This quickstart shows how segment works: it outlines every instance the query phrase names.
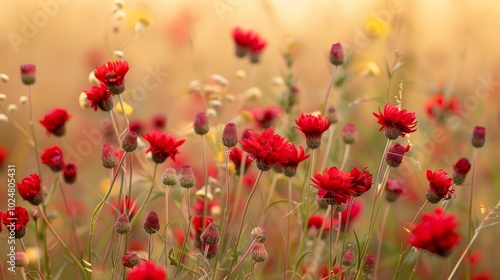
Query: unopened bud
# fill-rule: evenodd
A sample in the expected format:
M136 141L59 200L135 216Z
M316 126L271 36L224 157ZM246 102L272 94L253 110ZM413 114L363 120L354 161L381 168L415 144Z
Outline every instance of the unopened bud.
M16 252L15 255L15 267L25 267L29 265L29 259L26 253L24 252Z
M131 230L131 223L130 223L128 215L124 213L121 213L118 217L115 223L114 228L117 233L122 234L126 234L130 232Z
M355 261L355 257L353 252L351 251L347 251L343 256L342 260L342 264L346 266L351 266Z
M342 130L342 138L344 143L349 145L353 144L357 141L358 137L358 133L356 125L355 125L351 123L347 123Z
M71 184L75 182L77 177L77 166L73 163L67 163L63 168L63 176L64 180L67 184Z
M331 46L330 54L329 58L331 63L336 66L342 65L344 61L344 53L342 45L340 43L336 43Z
M149 234L154 234L158 232L160 228L160 225L158 216L155 211L151 211L148 215L144 224L144 230Z
M202 243L204 244L211 245L217 244L219 241L219 233L217 228L215 224L213 223L212 223L208 225L205 230L202 234L200 238Z
M35 222L37 221L40 215L38 208L33 208L31 212L31 216Z
M264 243L258 242L257 242L253 245L252 252L252 260L256 262L263 262L268 258L268 254L265 248L265 247Z
M268 233L266 228L264 227L255 227L251 232L251 238L256 241L262 243L266 241Z
M119 162L117 155L112 144L108 142L107 142L103 144L101 158L102 165L106 168L113 168L117 166Z
M409 151L410 147L409 145L405 147L398 143L396 143L391 147L390 147L387 153L386 157L386 161L389 166L395 168L399 167L402 163L403 158L405 153Z
M485 133L486 135L485 127L479 126L475 126L472 136L472 140L471 142L473 147L480 148L484 146L485 142Z
M36 79L36 69L35 65L31 64L25 64L20 66L21 75L21 79L24 84L27 85L31 85L35 83Z
M464 183L466 176L469 171L471 167L471 165L468 159L464 157L462 157L457 161L453 167L454 170L452 178L453 178L453 182L457 185L460 185Z
M169 167L165 169L165 170L161 177L161 180L164 185L169 186L175 186L177 183L177 176L175 168Z
M375 264L375 260L374 256L369 254L370 255L367 255L364 261L363 269L363 273L364 272L368 274L372 272L373 272Z
M203 112L201 112L196 115L194 125L194 130L196 134L203 135L209 132L210 127L209 126L207 115Z
M224 146L230 148L236 145L238 142L237 132L236 127L234 123L228 123L224 128L222 136L222 142Z
M334 106L330 106L327 111L327 116L331 124L334 124L338 123L339 119L339 118L337 110Z
M125 136L122 142L122 149L127 152L132 152L136 150L138 146L137 133L133 131L129 131Z
M387 202L391 203L396 201L403 193L404 189L404 185L403 181L399 180L397 180L389 179L386 184L385 194L385 198Z
M193 171L190 165L187 165L183 166L180 172L179 179L180 186L187 189L188 188L192 188L196 183L196 179Z
M136 252L127 252L122 258L122 265L128 268L132 268L139 264L140 260L140 257L138 253Z

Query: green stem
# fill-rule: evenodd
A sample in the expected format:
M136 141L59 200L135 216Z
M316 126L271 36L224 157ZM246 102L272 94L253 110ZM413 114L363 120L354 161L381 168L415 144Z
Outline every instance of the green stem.
M241 221L238 232L238 236L236 244L234 250L233 255L233 259L230 266L229 271L229 273L227 277L229 277L232 272L233 267L236 260L237 260L238 254L238 248L241 240L242 232L249 204L255 192L257 186L264 171L260 170L257 177L253 187L249 195L245 204L243 212Z
M188 216L188 223L187 230L185 234L185 236L178 263L177 267L175 272L174 279L176 279L182 265L182 261L186 247L187 241L189 237L192 220L190 200L190 188L186 189L187 208Z
M324 114L323 114L325 117L328 111L328 106L327 106L330 93L332 87L334 83L338 72L339 66L335 66L331 77L325 94L324 105Z
M289 262L290 248L291 243L290 241L291 223L292 209L293 211L292 202L292 177L288 177L288 204L287 225L286 244L285 259L283 273L284 278L286 279L287 271Z
M351 145L349 144L347 144L345 150L344 149L344 154L340 168L340 170L344 170L346 163L350 153L351 147Z
M155 164L152 177L152 181L150 189L147 196L145 200L141 205L137 213L132 220L131 223L132 229L138 220L141 214L145 208L150 198L156 182L156 180L155 182L158 164L159 163L155 163Z
M376 280L378 275L378 267L380 259L381 251L382 247L382 243L384 232L385 226L387 219L392 203L389 203L386 208L385 208L381 226L380 229L380 233L378 237L378 244L377 249L374 266L374 270L373 279Z
M473 148L472 169L471 183L470 192L469 202L468 213L468 225L467 238L467 242L469 242L471 237L472 227L473 222L472 221L472 215L473 203L476 174L476 170L478 153L479 149L475 147ZM465 279L468 280L470 279L470 262L465 262ZM469 258L470 258L470 249L467 253Z

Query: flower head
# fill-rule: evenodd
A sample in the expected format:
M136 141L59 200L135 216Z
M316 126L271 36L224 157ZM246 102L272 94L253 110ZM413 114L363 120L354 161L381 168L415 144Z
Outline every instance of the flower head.
M459 185L463 184L465 180L466 176L469 171L471 167L471 165L468 159L464 157L463 157L459 159L458 159L453 168L454 171L452 176L454 184Z
M243 158L243 150L242 150L236 146L230 149L229 158L234 165L235 167L235 174L237 175L241 175L240 173L241 165ZM252 160L249 156L245 156L244 166L243 171L243 175L245 174L252 162Z
M344 143L349 145L352 144L353 144L357 141L358 137L358 131L356 125L355 125L351 123L348 123L343 127L342 132L342 139Z
M368 172L367 168L366 167L362 170L360 170L356 167L351 170L350 175L352 178L352 182L354 190L355 188L355 192L354 196L357 197L368 191L371 187L372 183L372 174Z
M485 127L479 126L475 126L473 131L472 138L471 142L473 147L480 148L484 146L485 142L485 136L486 132L485 131Z
M136 252L126 252L124 256L122 258L122 265L129 268L132 268L139 264L140 260L140 257L138 253Z
M295 122L297 124L296 128L302 131L306 137L307 146L312 149L316 149L320 147L322 134L329 129L330 125L328 118L324 118L319 115L307 114L302 113L299 117Z
M353 183L353 178L350 173L343 172L335 167L331 167L324 170L322 174L316 171L313 178L311 178L312 183L311 184L314 188L318 189L318 198L325 200L328 204L333 205L338 205L342 204L347 203L350 198L357 193L358 190Z
M214 245L218 243L219 241L219 233L217 228L215 224L214 223L210 223L205 229L205 231L201 234L200 238L202 243L205 244L210 245Z
M207 115L203 112L201 112L197 114L195 118L194 125L193 125L195 133L199 135L203 135L209 132L210 129Z
M148 215L145 222L143 226L145 231L149 234L154 234L158 232L160 228L160 225L158 216L156 212L152 211L148 214Z
M38 205L43 202L43 195L42 191L40 177L36 174L34 172L17 184L19 193L23 199L28 201L33 205Z
M96 112L98 108L105 112L109 111L113 109L113 101L112 96L106 85L102 82L99 87L93 85L90 90L85 90L83 91L86 95L87 100L90 102L90 107Z
M258 168L263 171L268 171L276 164L281 164L287 160L288 154L286 147L289 142L282 136L274 133L273 127L264 130L259 134L250 130L250 138L240 141L242 147L252 158L256 160Z
M125 89L123 82L124 78L126 74L130 69L128 63L125 61L113 61L115 62L108 61L107 63L102 65L95 68L94 73L95 77L101 82L105 84L113 95L121 94Z
M255 262L263 262L268 258L268 254L265 248L265 247L264 243L260 242L255 242L252 248L251 255L252 253L252 260Z
M409 112L405 109L401 110L400 108L394 105L387 103L384 108L384 112L382 113L379 108L379 114L373 113L374 116L378 118L378 122L381 126L380 131L384 130L384 134L388 139L393 140L397 139L399 136L403 136L410 133L416 131L416 114L413 112Z
M30 220L29 218L28 211L24 208L20 206L15 206L14 208L10 208L5 212L3 212L1 217L3 223L9 231L12 230L15 232L15 238L18 239L22 238L26 234L26 230L27 224ZM11 222L15 220L15 224Z
M238 58L241 58L245 56L249 51L257 34L251 31L246 32L242 29L239 27L237 27L233 29L232 35L236 48L236 49L235 53Z
M409 237L408 242L416 248L425 250L443 257L445 257L449 255L454 247L459 243L460 237L456 231L458 224L453 215L446 215L444 211L440 208L438 208L431 214L427 214L423 215L421 223L415 226Z
M177 148L183 144L186 140L178 140L173 136L169 134L155 130L154 130L149 134L142 134L143 138L149 142L150 148L146 151L152 153L152 157L154 162L159 163L163 163L170 156L174 162L175 161L175 157L178 152Z
M45 164L49 167L50 167L52 171L57 172L58 172L63 169L64 166L63 155L62 151L57 145L46 149L40 156L43 164Z
M342 45L340 43L336 43L331 46L329 58L331 63L334 65L338 66L343 64L344 60L344 53Z
M445 101L444 95L442 93L438 93L427 100L425 104L425 110L427 114L430 118L439 120L440 121L444 120L447 116L452 115L460 115L460 106L457 98L453 96L449 100Z
M77 177L77 166L73 163L70 162L65 164L62 171L63 171L63 178L64 180L67 184L71 184L75 182Z
M274 123L280 116L282 113L281 109L277 106L269 106L271 107L263 108L256 108L252 110L252 114L254 119L261 128L265 129L271 127Z
M441 202L441 201L450 199L454 193L453 182L452 178L449 177L448 173L444 170L439 170L434 172L428 169L426 175L429 182L429 188L426 197L429 202L435 204Z
M288 151L288 156L287 161L280 164L280 165L283 169L284 174L288 177L292 177L295 176L297 168L299 163L305 160L310 156L309 154L305 154L304 149L302 146L296 146L292 143L288 143L286 148Z
M65 133L65 123L71 118L71 114L70 116L65 109L57 108L50 112L49 114L45 115L43 119L40 120L40 123L46 128L47 132L52 134L56 136L63 136Z
M35 83L36 79L36 66L33 64L25 64L20 66L21 78L23 84L27 85L31 85Z
M402 163L403 158L405 153L409 151L410 147L409 144L405 147L398 143L396 143L391 147L390 147L387 153L386 157L386 161L389 166L395 168L399 167Z
M389 179L386 184L385 193L385 197L386 201L390 202L394 202L403 194L404 190L404 184L402 180Z
M142 262L140 263L131 270L128 275L127 280L148 280L152 279L157 280L165 280L167 279L165 270L161 267L150 261L146 262Z
M236 125L233 123L228 123L224 128L222 136L222 142L225 147L230 148L235 146L238 142L238 138L237 134Z
M114 148L112 144L108 142L107 142L103 144L101 156L101 161L102 165L106 168L113 168L117 166L118 166L119 162L118 155Z

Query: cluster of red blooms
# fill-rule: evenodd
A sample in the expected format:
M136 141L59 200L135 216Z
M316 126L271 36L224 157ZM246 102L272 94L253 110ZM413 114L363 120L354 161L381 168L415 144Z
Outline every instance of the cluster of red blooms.
M73 163L64 161L63 153L59 146L55 145L44 150L40 157L43 164L47 165L52 171L57 172L63 171L63 177L66 183L71 184L76 181L77 169L76 165Z
M425 110L427 114L431 119L435 119L440 121L444 120L447 116L452 115L460 115L461 112L459 103L456 97L452 97L448 100L445 100L443 93L438 93L427 100L425 104Z
M246 32L239 27L237 27L233 30L232 34L236 49L235 53L238 58L242 58L249 54L251 63L255 64L259 62L261 53L266 46L266 42L260 38L258 34L250 30Z
M0 210L0 217L3 223L9 230L14 232L14 238L19 239L24 237L26 233L27 224L30 220L29 218L28 211L24 208L20 206L15 206L14 208L10 208L5 212L2 213ZM2 230L0 225L0 232Z
M331 167L324 170L322 174L316 171L313 178L311 178L312 183L311 185L318 190L318 198L323 200L331 205L339 205L347 203L352 197L358 197L370 189L372 184L372 175L368 172L366 168L362 171L357 168L356 167L349 172L343 172L335 167Z

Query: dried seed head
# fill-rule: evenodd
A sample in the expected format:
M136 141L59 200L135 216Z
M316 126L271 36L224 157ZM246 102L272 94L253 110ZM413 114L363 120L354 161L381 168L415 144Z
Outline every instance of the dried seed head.
M167 186L175 186L177 183L177 176L175 168L169 167L167 168L166 168L161 178L163 184Z
M266 228L264 227L255 227L251 232L251 238L256 241L262 243L266 241L268 233Z
M193 171L190 165L186 165L184 166L183 166L180 172L179 179L180 186L187 189L187 188L191 188L195 186L196 182L196 179Z
M253 245L252 252L252 260L256 262L263 262L268 258L268 254L265 248L264 243L258 242L257 242Z

